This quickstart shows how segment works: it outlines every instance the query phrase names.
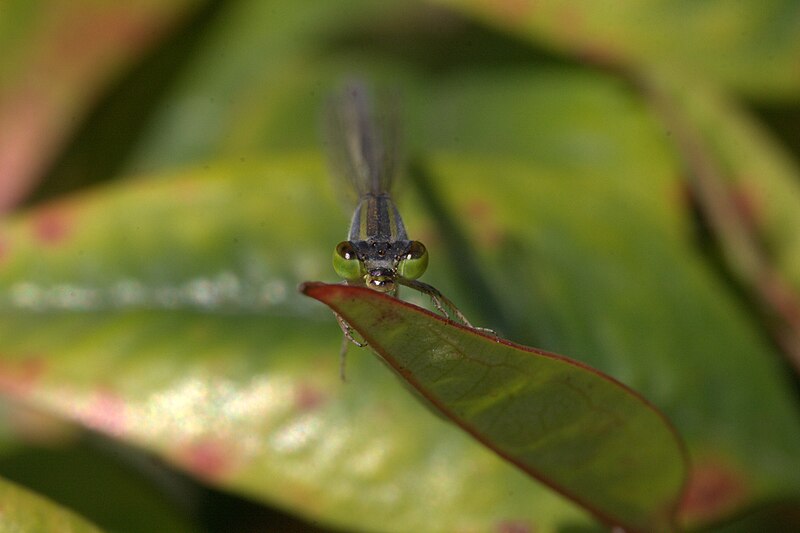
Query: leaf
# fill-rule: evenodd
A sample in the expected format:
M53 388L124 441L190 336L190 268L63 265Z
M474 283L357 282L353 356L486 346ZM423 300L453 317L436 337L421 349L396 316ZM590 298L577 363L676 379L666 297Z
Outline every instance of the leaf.
M5 479L19 484L72 510L105 530L129 533L151 533L157 531L188 533L199 530L187 517L188 511L178 504L174 491L182 485L174 479L170 479L155 465L149 463L150 457L143 461L129 452L116 452L120 457L109 457L109 453L98 453L99 446L90 447L78 442L67 444L50 444L46 447L17 444L0 451L0 469ZM159 487L154 482L154 478L161 482Z
M302 279L332 277L329 254L348 223L326 190L326 177L320 159L301 152L296 157L231 163L114 185L24 213L0 225L0 392L151 451L217 487L241 493L343 529L412 530L527 528L549 531L592 524L584 513L492 454L455 427L430 415L376 359L363 352L350 356L347 385L338 382L337 357L341 336L332 317L292 290ZM640 390L664 410L687 440L694 466L682 512L696 521L707 521L752 504L798 495L798 427L790 396L770 350L689 241L680 215L684 205L674 200L669 159L651 157L650 186L578 170L559 172L508 156L496 160L459 155L430 162L429 174L452 212L473 214L461 220L480 272L491 273L491 289L511 318L513 338L566 352ZM469 291L457 289L458 270L448 264L447 242L416 195L401 203L407 228L432 251L429 280L460 305ZM581 91L604 95L593 103L595 115L616 108L621 95L565 82L565 99ZM651 135L648 123L635 119L622 128L621 139ZM564 145L587 130L548 128ZM478 325L493 325L469 313Z
M759 310L774 339L795 369L800 370L800 272L800 233L793 230L800 225L800 171L769 133L722 94L696 83L651 77L643 87L666 127L673 131L677 151L689 170L691 193L725 260L724 268L734 276L739 286ZM748 150L736 149L743 145L749 146Z
M318 161L317 112L325 87L354 70L401 86L407 98L411 152L424 154L437 207L426 191L406 190L400 206L410 233L428 244L433 260L426 278L450 296L480 325L502 324L508 338L576 356L640 391L664 409L686 438L694 464L681 514L695 523L729 518L759 504L800 497L797 403L757 318L739 299L696 238L681 176L683 170L664 127L625 80L574 65L542 66L519 41L469 24L440 10L432 14L404 2L387 11L384 3L249 2L229 3L209 25L193 60L162 103L129 169L174 169L155 178L177 181L169 185L118 186L96 191L93 198L30 212L0 226L0 376L4 392L155 452L214 484L344 529L450 530L458 529L559 531L591 527L592 521L574 505L530 480L451 426L428 415L374 358L363 352L350 358L348 386L337 382L336 360L340 336L332 319L292 293L299 280L331 278L329 250L344 234L348 219L324 199L332 196ZM708 123L739 169L754 168L753 186L775 168L741 165L763 147L748 136L731 136L731 122ZM797 235L785 214L775 218L776 239ZM83 210L76 205L94 206L64 234L62 221ZM78 305L99 293L110 305L99 310ZM467 245L456 249L443 223L449 220ZM776 205L790 186L764 192ZM504 316L491 313L486 294Z
M376 19L385 18L409 7L405 2L370 2L366 0L341 0L332 4L303 0L288 3L281 0L243 0L226 4L223 15L212 20L201 36L198 52L186 66L170 98L157 107L154 119L127 164L128 173L148 173L206 161L211 157L246 159L259 156L265 147L274 153L319 147L318 124L325 80L336 81L342 77L342 70L359 69L362 62L349 61L340 68L313 60L321 52L332 48L331 37L354 26L371 26ZM392 79L396 79L396 70L390 69ZM303 105L293 105L299 98Z
M100 533L100 530L73 513L39 496L1 478L0 479L0 529L0 533L14 533L18 532L33 533L48 533L56 531L60 533Z
M6 211L25 196L46 170L102 90L123 67L150 45L169 25L169 20L187 11L189 2L185 0L162 2L139 1L122 4L80 1L67 3L46 1L9 0L3 2L3 11L0 15L0 48L6 51L0 69L0 210Z
M611 10L605 3L579 0L525 0L500 2L483 0L437 0L436 2L484 19L502 29L528 38L551 48L605 64L680 73L684 77L705 79L758 97L794 99L800 87L800 75L795 67L800 47L800 18L793 2L748 0L734 3L722 0L698 3L677 1L653 3L635 0L617 1Z
M346 218L332 199L321 193L326 179L320 159L305 155L263 163L239 163L112 186L33 210L0 227L3 250L0 274L0 393L149 450L214 486L247 495L335 527L387 531L427 531L474 528L486 530L514 527L552 531L563 525L587 526L594 523L585 513L516 470L457 429L431 415L371 356L352 357L347 371L352 383L341 384L337 371L340 333L328 313L292 290L302 279L330 275L330 247L340 240Z
M510 323L511 338L568 354L624 382L664 409L689 445L692 466L689 487L680 510L684 527L707 522L757 502L800 496L800 458L790 451L800 442L795 400L785 384L779 357L749 314L729 292L685 225L688 207L678 199L680 187L667 166L648 168L649 190L641 183L628 183L613 176L554 173L530 163L511 165L507 158L479 163L461 156L440 159L429 169L451 213L479 213L479 217L462 218L467 243L475 243L471 255L478 271L492 275L491 296L501 303ZM453 282L437 276L428 280L460 302L445 285ZM490 327L494 324L467 314L473 321ZM785 464L783 469L771 469L772 460ZM492 187L484 187L485 176L492 176Z
M324 303L340 314L366 340L373 351L441 413L506 460L584 506L606 522L636 531L674 530L675 512L685 477L686 459L682 443L663 415L639 395L613 379L575 361L557 355L525 347L453 324L425 310L364 288L308 283L300 291Z

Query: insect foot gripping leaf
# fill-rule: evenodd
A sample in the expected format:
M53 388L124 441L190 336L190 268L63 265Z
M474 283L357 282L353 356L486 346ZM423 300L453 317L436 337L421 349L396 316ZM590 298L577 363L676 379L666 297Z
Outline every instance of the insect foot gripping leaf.
M637 393L608 376L575 361L557 355L522 346L455 324L423 309L365 288L306 282L300 291L324 303L340 315L365 339L378 356L451 421L513 465L592 512L603 522L632 531L674 531L674 513L684 484L687 459L682 442L665 417Z

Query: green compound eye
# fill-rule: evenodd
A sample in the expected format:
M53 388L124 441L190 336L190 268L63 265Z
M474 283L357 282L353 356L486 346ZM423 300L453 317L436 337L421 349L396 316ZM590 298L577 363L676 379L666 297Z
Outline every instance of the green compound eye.
M349 241L343 241L338 244L335 249L333 255L333 265L335 271L341 278L352 281L359 279L365 275L363 264L358 260L357 255L353 246Z
M428 265L428 254L424 245L418 241L412 241L408 250L401 258L398 264L397 271L402 278L413 280L419 278L425 271Z

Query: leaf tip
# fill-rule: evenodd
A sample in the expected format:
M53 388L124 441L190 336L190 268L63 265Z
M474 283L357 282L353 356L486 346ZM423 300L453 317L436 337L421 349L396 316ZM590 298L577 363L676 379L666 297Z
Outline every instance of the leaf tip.
M298 285L297 290L301 293L305 295L309 295L309 291L313 291L314 287L320 282L303 282Z
M311 281L301 283L298 287L298 291L306 296L313 298L327 305L330 305L330 301L333 294L348 286L341 284L332 284L323 282ZM353 287L349 287L349 289L353 289Z

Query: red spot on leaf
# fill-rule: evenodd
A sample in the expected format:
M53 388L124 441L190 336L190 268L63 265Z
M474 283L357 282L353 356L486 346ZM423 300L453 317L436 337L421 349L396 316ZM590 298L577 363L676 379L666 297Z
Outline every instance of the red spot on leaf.
M0 119L4 132L13 134L2 135L0 131L0 211L5 211L14 205L32 186L36 179L37 173L42 173L46 156L54 150L52 135L47 133L52 105L37 94L40 90L26 86L18 89L0 92Z
M744 229L757 233L765 210L762 199L756 190L749 186L749 182L756 181L748 178L747 182L732 184L722 184L725 186L719 192L725 196L724 206L730 210L729 216L735 217L744 227ZM683 177L677 197L682 205L688 205L703 212L703 216L708 219L713 211L712 207L693 183L690 178Z
M38 381L45 370L46 366L45 359L38 357L31 357L23 360L13 361L6 361L0 360L0 391L11 396L23 396L29 393Z
M126 403L121 397L110 391L101 390L96 393L88 408L79 415L80 419L86 426L111 435L121 435L125 427L126 413Z
M518 25L522 24L531 14L535 6L535 0L497 0L492 4L495 14L505 21Z
M220 440L207 439L192 442L179 451L178 461L191 471L200 477L207 480L218 480L233 470L233 465L236 454L232 453L234 447Z
M599 41L596 41L584 44L582 48L578 51L580 57L586 62L603 66L612 67L620 63L620 59L624 54L619 51L616 46L610 43L603 43Z
M466 206L466 212L468 217L480 220L485 220L489 216L490 216L493 210L491 204L481 199L476 199L469 202Z
M520 521L506 520L498 523L495 528L496 533L534 533L536 528L526 522Z
M307 383L300 383L295 390L295 405L299 411L309 411L317 408L326 402L327 396L320 390L314 386Z
M505 235L503 230L496 220L494 208L492 204L481 199L477 199L470 202L466 205L467 218L470 222L471 227L474 228L476 241L483 247L490 249L498 247L503 242Z
M578 8L569 4L562 4L556 14L555 21L557 33L557 37L564 42L568 43L579 42L583 42L587 33L585 26L585 20L583 12Z
M773 272L764 272L755 279L758 290L766 300L770 307L791 324L800 324L800 305L794 291L794 288L778 275Z
M33 230L37 239L47 244L56 244L62 241L68 234L70 230L70 223L68 214L62 209L51 208L38 214L33 223Z
M695 198L690 184L686 176L681 176L674 181L676 185L669 195L669 199L674 199L675 202L680 209L686 209L695 205ZM671 136L671 132L667 131L666 134Z
M748 485L742 474L718 459L696 461L691 470L687 486L679 506L679 513L682 519L690 523L705 522L721 516L735 508L744 500L748 492Z
M763 217L764 208L760 199L756 193L743 183L740 183L731 188L730 198L737 215L747 228L756 232L759 222Z

